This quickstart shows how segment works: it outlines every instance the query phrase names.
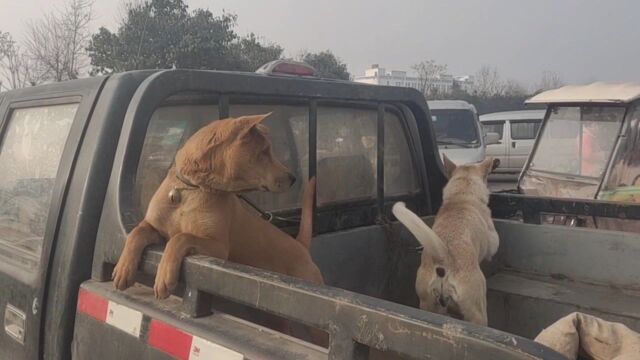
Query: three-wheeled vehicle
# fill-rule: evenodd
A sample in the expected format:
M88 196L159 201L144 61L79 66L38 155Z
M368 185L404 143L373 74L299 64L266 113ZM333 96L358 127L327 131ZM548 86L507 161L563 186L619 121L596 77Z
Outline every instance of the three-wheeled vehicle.
M640 84L629 83L619 84L597 82L592 84L579 86L567 86L541 93L528 100L527 104L547 104L547 110L543 125L530 156L520 176L518 187L520 194L560 198L593 199L617 202L640 202ZM639 222L620 219L605 219L594 216L572 218L551 216L543 217L543 221L618 230L640 230Z

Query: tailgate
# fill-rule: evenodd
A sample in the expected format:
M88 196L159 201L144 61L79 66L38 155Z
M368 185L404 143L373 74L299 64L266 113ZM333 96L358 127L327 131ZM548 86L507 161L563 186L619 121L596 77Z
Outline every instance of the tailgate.
M251 359L327 359L326 350L234 317L220 313L198 318L190 318L181 312L182 300L173 296L166 300L156 302L151 288L141 285L136 285L124 292L115 291L111 282L86 281L81 287L79 295L73 343L73 359L217 359L226 360Z
M99 354L105 358L168 358L195 359L191 345L202 340L224 349L239 353L246 359L363 359L371 349L399 355L404 359L443 358L470 359L562 359L560 355L541 345L520 337L495 330L348 291L324 286L318 286L293 278L213 258L198 255L185 258L182 268L185 283L183 297L172 297L168 300L156 301L151 288L138 285L124 292L116 291L110 281L101 282L91 281L84 283L81 289L74 339L74 351L78 359L93 358ZM329 350L320 348L303 341L224 314L216 309L214 297L262 311L326 331L330 335ZM152 249L146 251L141 263L142 279L154 274L163 252ZM157 338L152 330L165 324L176 330L180 337L171 335ZM191 338L182 341L188 345L180 348L180 356L168 350L183 335ZM88 296L92 303L102 303L96 311L93 306L85 305L83 298ZM126 308L127 315L111 314L111 308L118 310ZM142 319L132 324L124 324L120 319Z

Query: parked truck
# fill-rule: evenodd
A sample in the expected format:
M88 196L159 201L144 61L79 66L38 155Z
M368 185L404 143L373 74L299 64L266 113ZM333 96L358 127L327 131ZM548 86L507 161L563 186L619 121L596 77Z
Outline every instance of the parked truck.
M427 103L416 90L319 79L297 68L286 77L287 66L259 74L189 70L137 71L65 82L0 93L0 303L4 330L0 334L0 359L364 359L375 353L396 359L563 359L559 354L530 340L544 327L571 311L581 310L640 329L640 239L634 234L536 224L532 216L544 208L537 198L512 194L495 195L491 200L497 217L525 210L524 222L495 218L502 245L492 264L483 264L488 280L489 328L418 310L414 284L421 249L408 232L394 222L389 208L398 200L431 222L440 204L445 179ZM323 286L205 256L190 256L184 260L179 287L168 300L155 300L151 286L163 248L148 248L141 262L136 286L122 292L115 290L110 277L128 232L141 220L150 198L173 161L174 154L187 137L203 125L218 118L268 112L274 152L300 180L317 175L317 200L313 210L315 227L311 253L326 279ZM297 231L302 186L298 184L285 194L251 193L246 196L277 226L293 234ZM594 211L605 206L593 200L543 200L559 212ZM296 331L286 335L269 329L261 322L264 313L288 319ZM330 334L327 349L305 341L304 326L317 328ZM636 219L640 216L636 205L600 215Z

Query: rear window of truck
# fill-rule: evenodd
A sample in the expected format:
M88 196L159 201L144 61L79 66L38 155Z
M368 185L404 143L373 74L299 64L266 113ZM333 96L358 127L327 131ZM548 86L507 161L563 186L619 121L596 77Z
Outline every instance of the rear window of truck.
M359 108L331 105L317 107L317 198L319 207L359 200L372 200L376 199L377 153L377 108ZM189 137L201 127L219 118L218 105L172 104L158 107L151 117L138 164L134 193L137 216L142 217L152 196L172 165L176 152ZM273 112L263 123L269 127L274 154L299 179L307 179L309 172L309 107L306 103L301 105L275 104L253 104L244 102L229 105L229 117ZM409 143L399 112L386 111L384 126L384 188L385 196L394 196L419 192L419 183L409 148ZM299 181L289 191L282 193L253 192L246 196L263 210L272 211L299 209L303 190L303 182Z

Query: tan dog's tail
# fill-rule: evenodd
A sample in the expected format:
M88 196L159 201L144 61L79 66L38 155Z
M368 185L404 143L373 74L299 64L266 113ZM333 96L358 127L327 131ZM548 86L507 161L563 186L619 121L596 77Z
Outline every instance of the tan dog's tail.
M310 249L313 227L313 205L315 196L316 184L316 178L312 177L307 183L303 194L301 214L299 233L298 232L297 240L301 243L308 249Z
M421 218L407 208L404 202L396 202L392 208L392 211L395 216L414 236L424 248L425 251L432 256L443 260L446 257L447 251L445 244L431 228L423 222Z

